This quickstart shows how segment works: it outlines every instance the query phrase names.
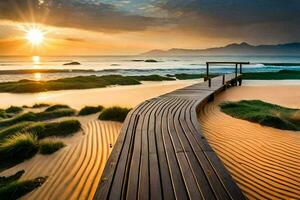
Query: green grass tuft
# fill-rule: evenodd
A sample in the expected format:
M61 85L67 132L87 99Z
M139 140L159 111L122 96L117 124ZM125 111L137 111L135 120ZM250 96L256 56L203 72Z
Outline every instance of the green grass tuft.
M0 198L2 199L13 200L17 199L26 194L30 192L36 188L41 186L46 180L46 177L39 177L32 180L26 180L20 181L20 180L7 184L6 186L0 187Z
M88 115L96 113L101 111L105 108L103 106L99 106L95 107L91 106L86 106L80 110L78 115L85 116L83 115Z
M14 125L13 125L1 130L0 133L0 140L1 140L5 138L10 136L15 133L20 132L30 125L34 123L32 122L21 122L19 123L18 123Z
M17 114L23 111L23 108L15 106L11 106L5 110L7 112L5 113L10 113Z
M20 133L12 136L1 141L0 146L0 162L5 163L5 162L15 164L19 163L34 156L38 151L39 147L37 138L36 136L32 134L26 133L22 134Z
M175 77L180 80L186 80L193 79L197 79L206 77L206 74L188 74L183 73L179 74L175 74ZM211 75L213 77L217 75Z
M294 109L283 107L258 100L243 100L238 102L225 102L220 105L221 111L233 117L245 120L252 122L258 123L264 126L267 126L284 130L300 131L300 109Z
M4 127L13 125L21 122L30 121L35 122L39 121L43 121L57 118L61 117L72 116L76 114L76 111L68 108L69 109L59 109L51 111L45 111L37 113L30 112L19 115L13 118L11 118L0 121L0 127Z
M40 153L46 155L51 154L66 146L63 142L50 140L48 139L49 140L44 140L40 142Z
M81 125L79 121L77 120L67 120L59 122L46 123L40 122L42 123L36 123L30 126L29 126L22 131L24 131L33 133L37 135L38 139L42 139L48 137L55 136L59 136L63 137L68 136L77 132L81 129Z
M11 183L20 179L20 178L25 172L26 171L23 170L19 171L13 175L6 177L0 177L0 188L5 186Z
M104 109L100 114L98 118L98 119L103 120L110 121L114 121L123 122L125 119L127 115L131 109L125 108L123 108L115 106L116 107L112 107Z
M157 75L149 75L147 76L130 76L130 77L140 81L171 81L175 80L174 78L168 77Z
M69 109L71 108L67 105L57 104L58 105L53 105L49 107L44 111L48 112L53 111L61 109Z
M41 108L51 106L49 104L43 103L37 103L33 105L32 108Z

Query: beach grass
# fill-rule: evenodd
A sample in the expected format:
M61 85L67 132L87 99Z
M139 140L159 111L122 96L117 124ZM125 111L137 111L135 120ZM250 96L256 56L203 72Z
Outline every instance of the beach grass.
M170 77L163 76L157 75L150 75L146 76L140 75L142 76L130 76L130 77L135 79L139 81L171 81L175 80L174 78Z
M177 78L175 79L182 80L187 80L194 79L205 78L206 76L206 74L192 74L180 73L182 74L177 74L173 75ZM210 78L212 78L218 76L218 74L210 74Z
M81 129L81 125L79 121L77 120L63 120L65 121L55 122L47 122L49 123L43 122L21 122L17 124L8 127L0 131L0 141L15 134L21 132L19 133L30 132L36 134L39 139L52 136L65 137L73 134Z
M11 106L5 110L6 113L10 113L17 114L23 111L23 108L15 106Z
M56 122L52 122L48 123L42 122L35 123L29 126L22 130L24 132L30 132L36 134L39 140L47 137L55 136L60 137L64 137L69 136L77 132L81 129L81 125L79 121L77 120L63 120L65 121Z
M18 114L22 112L23 110L23 108L22 107L12 106L8 107L10 108L4 109L0 109L0 120L3 119L5 119L13 117Z
M104 107L100 105L101 106L86 106L79 111L78 115L83 116L93 114L101 111L105 108Z
M46 177L40 177L30 180L20 180L14 181L2 187L0 187L0 198L4 200L13 200L18 199L22 196L30 192L36 188L40 187L46 180Z
M69 109L71 108L67 105L59 104L54 105L50 106L44 111L48 112L57 110L62 109Z
M295 80L300 79L300 71L288 70L281 70L277 72L265 72L247 73L243 73L243 79L254 80Z
M273 104L268 103L258 100L243 100L236 102L224 102L220 104L221 111L233 117L261 124L261 125L275 128L285 130L300 131L300 109L294 109L288 108Z
M114 106L114 107L105 108L100 114L98 118L99 120L112 121L123 122L125 119L127 115L130 111L132 109L119 107L118 106Z
M34 156L38 151L39 147L38 140L36 136L36 135L29 133L21 133L13 135L12 136L1 141L0 146L0 163L11 164L16 164L21 162Z
M31 107L34 108L41 108L51 106L49 104L43 103L36 103Z
M21 122L28 121L43 121L57 118L69 116L72 116L76 114L76 111L72 109L68 108L62 108L64 109L59 109L51 111L45 111L37 113L29 112L22 114L16 116L16 117L3 120L0 121L0 127L4 127L13 125Z
M20 179L21 177L25 172L24 170L21 170L19 171L14 174L10 176L4 177L5 176L1 177L0 178L0 188L9 184Z
M21 122L5 128L0 131L0 142L3 139L12 135L15 133L20 132L32 124L33 124L33 122L29 122L25 121L26 122Z
M83 89L100 88L115 85L137 85L142 83L139 81L162 81L166 80L167 81L174 80L174 78L166 77L158 75L140 76L132 76L112 75L108 75L98 76L93 75L89 76L80 76L68 78L64 78L55 80L44 81L22 80L15 82L6 82L0 83L0 92L19 93L33 93L49 91L64 90L79 89Z
M39 145L40 147L39 152L42 154L46 155L51 154L66 146L63 142L54 140L46 139L48 140L44 140L40 141Z

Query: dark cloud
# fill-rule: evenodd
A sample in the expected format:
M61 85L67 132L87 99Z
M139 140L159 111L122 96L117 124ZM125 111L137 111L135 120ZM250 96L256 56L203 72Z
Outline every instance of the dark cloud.
M8 0L6 1L0 0L0 18L5 19L13 20L15 21L38 22L46 23L50 25L65 27L70 27L86 29L98 31L134 31L143 30L148 27L161 25L163 21L157 18L131 14L117 10L115 6L94 1L62 0Z
M226 24L234 24L239 25L257 23L263 23L283 21L300 20L300 1L298 0L230 0L225 1L223 0L170 0L160 3L160 7L170 12L180 12L184 16L189 16L196 15L211 19L211 22Z
M177 20L177 24L180 29L188 30L208 36L213 37L218 37L235 38L241 40L246 39L254 41L263 40L278 42L276 41L296 41L300 40L300 0L215 0L167 0L157 4L159 7L167 12Z

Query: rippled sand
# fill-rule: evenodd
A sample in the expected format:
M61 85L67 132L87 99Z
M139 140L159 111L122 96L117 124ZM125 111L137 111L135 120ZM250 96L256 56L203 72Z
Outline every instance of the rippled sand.
M240 187L245 195L250 199L300 199L300 132L284 131L233 118L221 112L218 106L220 102L227 100L258 99L288 107L300 108L300 86L244 86L232 88L221 94L212 102L205 106L199 116L200 123L209 142L217 153Z

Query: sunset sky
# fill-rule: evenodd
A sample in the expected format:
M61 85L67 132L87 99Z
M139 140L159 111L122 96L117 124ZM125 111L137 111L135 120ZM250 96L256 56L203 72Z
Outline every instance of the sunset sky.
M138 54L153 49L186 48L205 48L225 45L229 43L245 41L252 44L269 44L295 42L300 42L300 0L294 0L171 0L49 0L0 0L0 55L26 55L30 54L53 55L103 55ZM43 41L37 45L30 43L26 37L26 33L33 28L40 29L44 37Z

